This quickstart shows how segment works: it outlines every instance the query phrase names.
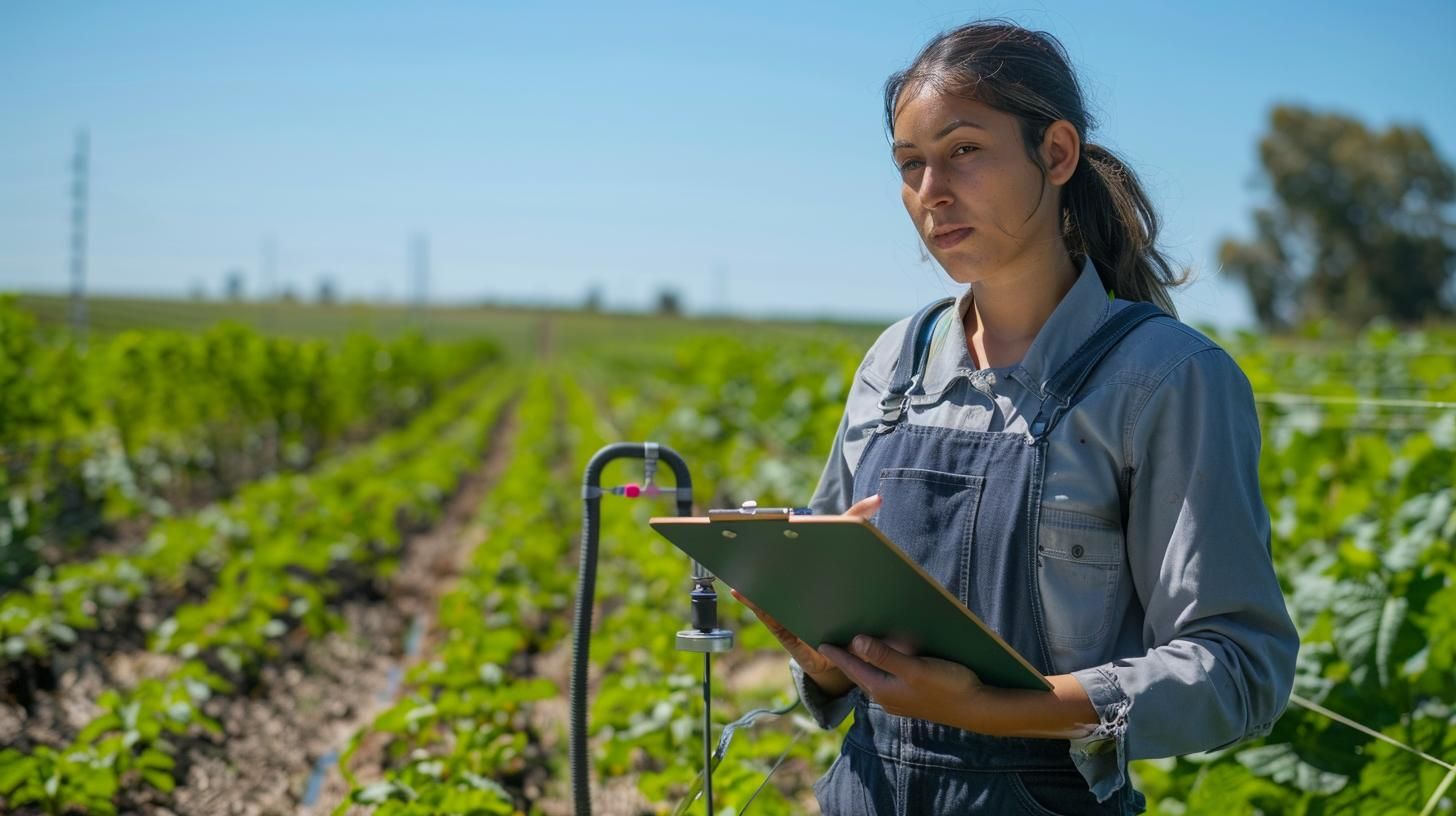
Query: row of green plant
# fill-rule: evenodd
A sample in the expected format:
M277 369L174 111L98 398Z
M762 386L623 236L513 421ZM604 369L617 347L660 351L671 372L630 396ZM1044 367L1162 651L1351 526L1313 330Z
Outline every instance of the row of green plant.
M560 643L569 609L572 573L564 567L576 495L559 469L571 444L561 432L556 392L545 374L532 377L519 408L514 452L478 515L485 534L456 585L440 599L436 628L441 635L432 655L407 673L407 694L354 736L338 762L352 790L335 812L362 811L384 816L517 813L521 776L544 759L533 748L528 716L529 704L561 693L551 681L529 674L528 658ZM361 744L369 737L383 740L383 775L377 779L359 780L350 767Z
M134 553L106 555L37 572L25 588L0 597L0 643L5 667L20 679L49 670L53 649L71 644L85 631L125 627L131 620L141 599L179 596L189 587L194 591L213 585L244 587L250 579L257 541L317 540L320 529L338 530L335 537L310 555L325 560L335 552L347 555L366 541L392 539L395 519L376 514L370 501L389 492L428 488L378 478L432 444L500 373L489 370L464 382L401 430L392 431L305 474L279 474L251 484L235 496L193 514L165 519L154 526L142 547ZM183 642L195 615L183 608L177 622L163 624L160 631L166 642Z
M0 297L0 590L16 585L43 562L65 561L70 550L122 520L160 518L229 494L242 485L268 473L307 468L328 452L398 423L432 402L445 387L500 356L489 342L428 343L416 334L387 341L356 334L338 342L270 337L238 324L223 324L198 333L156 330L124 332L100 342L82 345L66 334L46 333L8 297Z
M97 702L99 713L62 749L44 745L0 751L0 793L10 807L35 806L52 815L78 810L91 814L113 814L126 793L144 785L166 794L175 784L172 774L180 741L208 731L222 738L218 724L203 712L209 697L253 684L262 665L276 657L285 638L317 638L341 625L331 606L351 580L384 581L397 565L405 532L432 523L464 475L479 466L493 428L510 394L507 378L496 376L494 386L474 389L467 399L445 402L410 430L372 445L390 452L373 459L365 451L315 476L283 477L289 487L266 496L249 494L228 507L233 525L218 556L225 566L207 599L181 608L156 631L151 648L186 658L179 668L162 678L145 680L132 690L108 690ZM281 494L290 497L285 506L268 500Z

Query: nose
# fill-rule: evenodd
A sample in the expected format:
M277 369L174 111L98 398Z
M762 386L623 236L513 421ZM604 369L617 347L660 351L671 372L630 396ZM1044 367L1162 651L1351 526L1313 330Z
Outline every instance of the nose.
M953 197L947 183L942 174L937 168L927 165L922 173L919 188L917 192L922 206L927 209L932 209L953 203Z

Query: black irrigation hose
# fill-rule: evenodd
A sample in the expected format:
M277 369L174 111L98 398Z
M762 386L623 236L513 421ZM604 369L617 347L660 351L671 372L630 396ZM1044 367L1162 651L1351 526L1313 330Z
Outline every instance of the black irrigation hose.
M612 443L600 449L588 463L583 480L584 513L577 598L573 627L573 654L570 684L570 759L573 795L576 816L591 816L589 769L587 749L587 680L592 614L595 590L600 517L600 477L606 465L617 458L648 459L650 445L655 451L655 457L668 465L674 473L678 516L688 516L692 514L691 481L685 461L669 447L648 443Z

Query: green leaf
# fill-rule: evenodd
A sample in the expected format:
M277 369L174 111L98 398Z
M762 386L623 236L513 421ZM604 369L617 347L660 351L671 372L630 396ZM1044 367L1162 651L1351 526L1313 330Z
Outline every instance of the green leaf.
M1317 768L1302 760L1291 744L1281 743L1251 748L1240 752L1237 756L1238 762L1255 774L1309 792L1327 795L1340 791L1350 781L1346 776Z
M413 800L417 797L413 789L401 782L389 781L382 781L370 785L354 793L352 798L354 802L362 804L376 804L391 800L408 802Z
M170 793L175 787L175 781L170 772L165 771L152 768L144 768L141 773L146 782L156 789L164 793Z
M1331 610L1335 617L1334 639L1341 655L1351 668L1355 680L1361 682L1367 666L1373 662L1378 636L1386 610L1387 592L1374 581L1362 582L1351 582L1338 583L1334 589Z
M1409 605L1406 598L1393 596L1386 599L1380 619L1375 648L1375 655L1378 678L1382 687L1389 687L1391 680L1391 658L1400 628L1405 621Z
M81 745L86 745L95 741L97 737L110 731L122 728L122 719L114 714L106 714L92 720L77 734L74 740L74 744Z
M34 775L38 770L36 761L31 757L22 754L14 749L8 748L0 752L0 795L8 796L18 787Z
M1285 810L1280 807L1261 807L1254 803L1269 804L1281 803L1292 804L1293 797L1278 785L1254 775L1248 768L1228 762L1220 762L1208 767L1200 773L1186 804L1189 813L1205 813L1221 815L1271 813Z
M148 749L138 757L137 762L138 767L167 771L171 771L175 766L175 760L167 754L155 749Z

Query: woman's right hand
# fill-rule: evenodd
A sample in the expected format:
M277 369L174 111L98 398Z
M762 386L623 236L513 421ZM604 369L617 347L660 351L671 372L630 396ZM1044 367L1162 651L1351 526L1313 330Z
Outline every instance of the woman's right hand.
M804 671L822 689L831 696L837 696L848 691L854 685L840 669L815 649L800 639L775 619L763 611L735 589L729 589L733 597L750 609L778 640ZM877 495L872 495L850 507L844 515L867 519L871 518L879 509L882 499Z

